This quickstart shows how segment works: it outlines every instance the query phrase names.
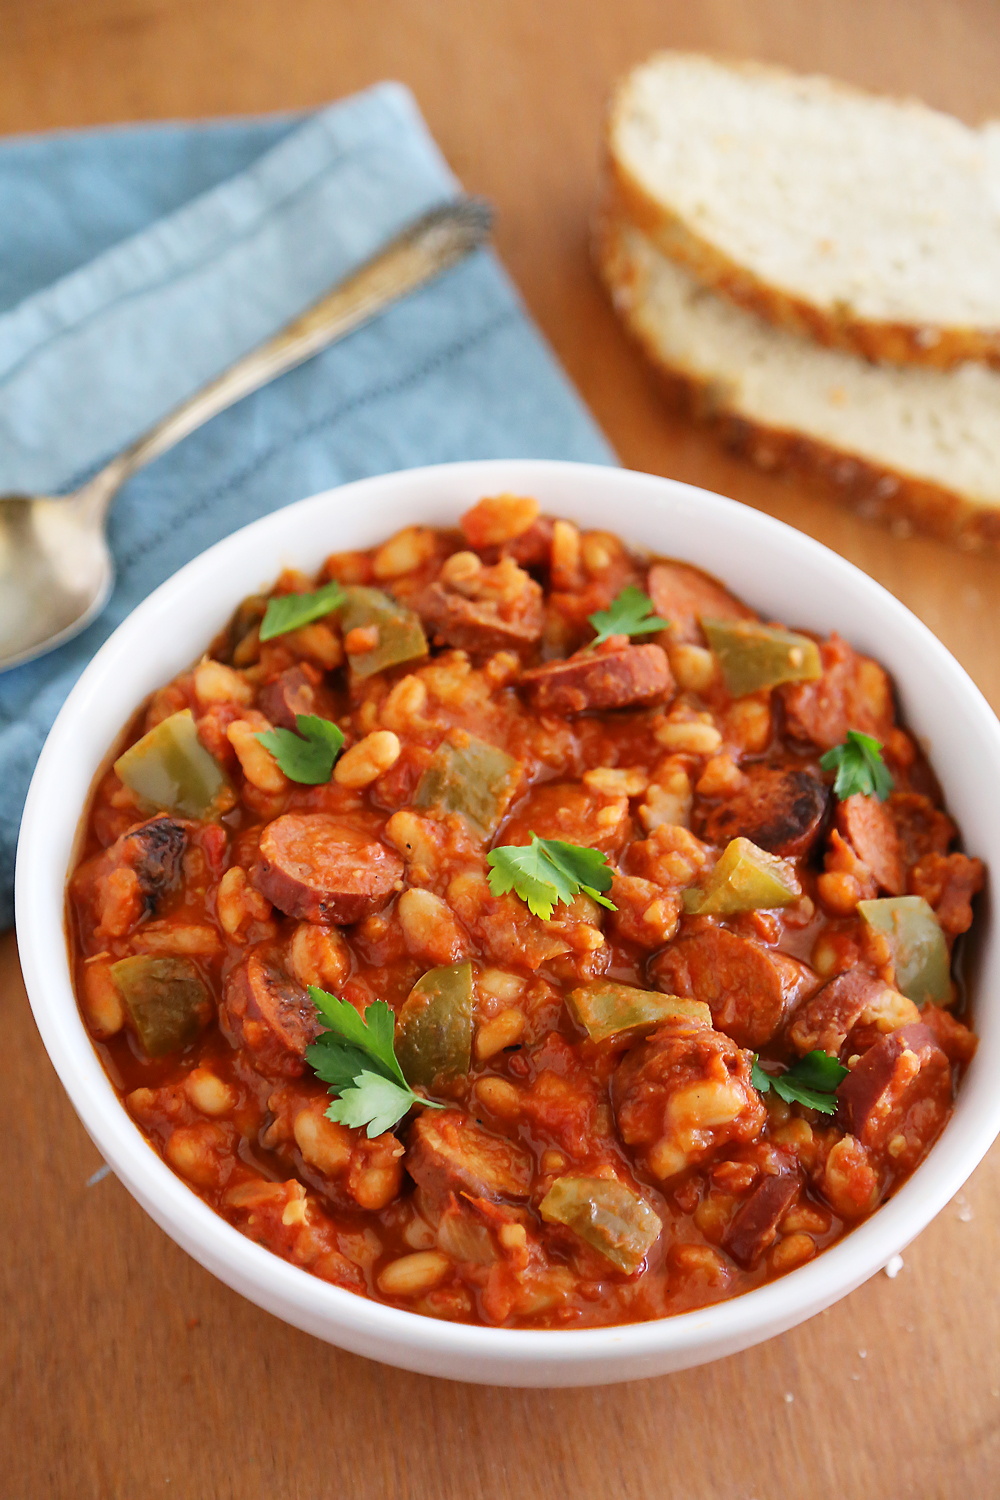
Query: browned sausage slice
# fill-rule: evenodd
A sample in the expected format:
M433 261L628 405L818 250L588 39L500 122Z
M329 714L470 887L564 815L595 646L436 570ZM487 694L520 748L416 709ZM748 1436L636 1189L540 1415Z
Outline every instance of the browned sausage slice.
M155 914L162 898L176 884L192 824L185 820L160 815L126 832L102 853L86 861L73 875L71 887L74 898L79 904L84 923L111 936L123 936L145 916ZM118 872L127 872L123 878L111 879Z
M747 783L704 815L701 827L696 830L704 840L719 846L738 836L746 837L759 847L782 857L804 856L809 852L821 834L829 802L829 791L818 778L800 768L757 765L747 768Z
M510 557L524 568L540 568L549 562L553 529L553 521L546 517L538 517L524 533L504 543L497 550L497 555ZM491 561L492 549L482 551L484 561Z
M881 995L889 991L889 987L864 969L855 967L833 977L802 1003L793 1014L788 1031L790 1042L802 1054L818 1049L834 1055L838 1054L846 1038L867 1006L876 1002Z
M439 1217L452 1193L478 1198L523 1200L529 1196L533 1163L527 1152L509 1140L491 1134L456 1109L441 1113L424 1111L413 1124L405 1160L406 1169L419 1187L422 1211L435 1221Z
M899 1137L901 1142L891 1155L902 1166L903 1158L921 1154L939 1130L951 1107L952 1091L950 1065L932 1030L922 1023L913 1023L887 1035L866 1051L837 1089L838 1105L836 1123L874 1151L881 1150Z
M972 923L972 901L984 885L985 869L982 861L959 853L944 855L932 853L924 856L910 871L908 890L910 894L923 896L932 907L944 932L952 938L969 930Z
M672 638L677 642L704 643L700 622L702 616L725 620L757 619L755 612L732 595L712 577L689 565L673 562L655 564L649 571L647 589L657 616L669 622Z
M472 599L447 589L439 581L430 585L410 602L436 640L456 648L475 653L525 649L540 639L545 621L541 588L533 579L526 578L516 598L508 604L487 599Z
M255 1066L267 1075L296 1077L304 1073L306 1048L314 1040L321 1028L316 1010L306 991L285 973L273 952L264 947L254 949L230 971L225 981L221 1018L234 1041L252 1054Z
M663 1182L723 1149L755 1140L764 1126L767 1113L751 1080L752 1057L721 1032L679 1019L669 1021L628 1051L612 1077L611 1094L621 1140L635 1151L639 1165Z
M744 1268L753 1270L776 1238L778 1225L793 1203L802 1186L802 1174L793 1158L785 1156L777 1163L778 1169L776 1173L762 1177L749 1198L736 1213L723 1238L723 1248Z
M128 865L135 871L146 910L151 913L155 911L160 899L175 883L180 872L181 861L187 845L189 822L161 815L125 833L107 853L119 862Z
M945 855L956 833L955 824L926 795L910 792L893 792L889 797L887 805L897 830L904 867L908 870L929 853Z
M273 725L296 730L296 715L310 715L315 712L316 698L316 684L306 667L300 665L287 669L271 682L265 685L258 696L257 707Z
M793 1004L816 984L816 977L808 967L786 954L762 946L720 927L710 927L678 938L650 964L650 974L660 991L705 1002L712 1010L714 1025L743 1046L757 1050L773 1038Z
M787 730L793 739L827 750L843 742L850 728L872 735L883 743L892 727L894 713L891 687L886 673L874 660L859 655L835 633L829 640L819 643L823 672L819 679L779 687L777 691L784 700Z
M838 804L836 819L838 829L871 872L881 889L894 896L903 894L905 886L900 843L895 823L890 809L875 797L854 794Z
M627 803L622 799L617 803L579 783L549 782L531 788L503 829L502 842L506 845L530 845L533 832L541 839L556 839L609 852L620 849L628 837L632 826L629 820ZM614 804L617 816L611 817L606 810Z
M589 710L607 710L650 701L668 693L674 686L665 652L657 645L629 645L625 637L612 637L594 651L579 652L565 661L551 663L524 673L521 680L531 707L537 711L568 715Z
M249 872L252 884L283 913L306 921L344 925L354 923L383 907L402 878L404 867L398 856L362 829L341 818L321 813L288 813L268 824L260 838L258 859Z

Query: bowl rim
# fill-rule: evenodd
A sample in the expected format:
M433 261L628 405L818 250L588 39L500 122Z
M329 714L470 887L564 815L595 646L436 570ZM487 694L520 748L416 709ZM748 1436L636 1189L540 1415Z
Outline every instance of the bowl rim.
M214 1211L168 1167L132 1120L109 1082L75 1004L77 1030L64 1031L53 994L71 989L61 906L36 898L51 878L42 831L51 821L48 786L73 748L73 725L94 706L102 677L124 666L137 638L162 617L166 602L205 583L241 544L279 528L282 519L346 500L371 501L376 515L380 496L439 481L479 495L507 488L529 493L556 478L633 490L638 498L696 505L708 529L733 525L758 532L762 548L773 542L816 564L859 597L876 600L880 611L900 625L945 676L982 737L980 745L1000 767L1000 726L982 693L932 632L876 581L813 538L758 510L676 480L622 469L554 460L496 460L434 465L357 480L282 507L228 535L171 575L118 626L79 677L49 732L30 785L19 838L15 883L18 938L27 993L42 1041L78 1115L106 1162L160 1227L205 1267L270 1312L334 1342L354 1336L391 1352L375 1355L418 1369L422 1358L446 1364L448 1357L515 1360L530 1380L530 1371L607 1363L602 1379L631 1378L644 1358L689 1352L689 1364L749 1345L817 1313L873 1275L920 1232L962 1186L1000 1132L1000 1092L980 1099L978 1110L956 1111L929 1155L909 1180L877 1212L812 1261L762 1286L703 1308L646 1322L591 1328L547 1330L506 1329L437 1320L332 1286L249 1240ZM975 1058L962 1082L965 1093L978 1064Z

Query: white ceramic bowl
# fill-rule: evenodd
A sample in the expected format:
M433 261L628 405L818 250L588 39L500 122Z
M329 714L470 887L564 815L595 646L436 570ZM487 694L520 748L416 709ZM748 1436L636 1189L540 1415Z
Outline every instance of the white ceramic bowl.
M267 584L285 563L313 571L330 551L369 546L408 523L450 524L481 495L509 491L537 496L544 511L616 531L628 541L702 565L771 617L826 633L834 628L894 673L906 722L924 739L971 854L986 856L1000 849L1000 724L964 671L923 625L880 586L813 540L749 508L673 481L613 469L540 461L492 461L441 466L369 479L296 503L239 531L194 560L152 594L110 637L76 685L44 745L25 810L17 863L17 928L25 978L37 1025L50 1057L88 1133L128 1190L171 1237L224 1282L276 1316L343 1348L414 1371L487 1384L554 1386L613 1382L682 1369L746 1348L815 1314L863 1282L922 1230L964 1183L1000 1130L1000 946L988 911L980 910L973 993L980 1044L947 1129L912 1179L873 1217L811 1263L764 1287L709 1308L654 1322L592 1330L533 1332L462 1326L379 1305L322 1282L243 1237L191 1192L152 1150L118 1101L83 1027L72 991L64 930L64 887L79 821L92 779L126 721L144 697L195 659L244 596Z

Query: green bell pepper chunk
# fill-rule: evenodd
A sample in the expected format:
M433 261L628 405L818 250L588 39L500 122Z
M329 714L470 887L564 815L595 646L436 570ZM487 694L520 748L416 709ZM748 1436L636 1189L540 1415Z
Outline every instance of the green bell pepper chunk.
M800 897L801 887L788 863L756 846L743 836L730 840L704 885L690 887L683 892L684 912L695 915L713 914L720 915L786 906Z
M517 761L495 746L471 737L469 743L461 749L447 743L441 746L420 779L415 792L413 805L418 808L461 813L476 833L487 837L496 826L509 800Z
M712 1027L711 1010L706 1003L642 989L608 980L600 979L586 982L570 992L566 999L573 1018L587 1031L590 1040L599 1042L624 1031L651 1030L667 1020L677 1019L693 1024Z
M114 768L122 782L146 803L158 810L201 820L209 819L232 804L233 798L229 781L219 764L201 742L191 711L184 709L161 721L118 759Z
M160 1057L179 1050L194 1040L211 1018L213 1008L209 992L193 963L186 958L137 955L115 962L110 972L145 1051L151 1057Z
M394 1046L397 1059L408 1084L430 1087L438 1077L449 1080L468 1075L471 1067L472 1029L472 965L468 961L432 969L418 980L397 1015Z
M823 674L818 644L806 636L755 621L715 619L704 617L701 622L710 646L718 661L726 688L734 698L787 682L815 680Z
M427 656L428 645L420 620L416 614L380 590L361 586L351 586L344 589L345 598L338 610L342 630L345 636L354 628L374 626L378 632L378 643L369 651L348 654L349 667L357 678L366 678L386 668Z
M547 1222L564 1224L627 1275L637 1271L662 1230L662 1222L651 1206L619 1180L580 1176L565 1176L557 1178L540 1204L540 1213Z
M920 1007L929 1001L947 1006L951 1001L950 961L946 939L934 911L922 896L901 896L858 902L858 910L864 922L872 929L885 935L889 942L896 973L896 988Z

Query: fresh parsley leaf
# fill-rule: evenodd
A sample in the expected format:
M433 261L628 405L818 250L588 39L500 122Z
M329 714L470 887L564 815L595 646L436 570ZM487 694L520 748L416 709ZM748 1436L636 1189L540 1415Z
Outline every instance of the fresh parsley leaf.
M335 1098L325 1113L329 1119L353 1127L366 1126L369 1139L383 1133L397 1123L414 1104L439 1109L445 1106L416 1094L408 1086L394 1053L394 1013L384 1001L377 1000L366 1008L364 1019L351 1004L317 987L308 986L308 993L327 1028L306 1051L307 1060Z
M762 1094L767 1093L771 1087L772 1077L761 1067L757 1054L753 1054L751 1077L751 1085Z
M636 586L630 585L620 591L607 611L598 611L588 617L597 634L587 649L594 649L612 636L623 634L631 636L656 632L666 628L669 622L657 617L653 611L652 601L648 595Z
M365 1052L358 1048L347 1045L325 1044L321 1038L307 1049L307 1058L319 1078L337 1092L351 1085L358 1075L371 1067L371 1060Z
M265 641L308 624L328 614L343 601L344 594L341 585L334 580L314 592L282 595L270 599L260 626L259 639Z
M833 748L821 758L820 765L825 770L835 770L834 794L840 801L854 794L873 795L883 802L894 788L894 779L882 760L880 742L873 737L850 728L844 743Z
M382 1134L398 1122L416 1102L427 1105L432 1103L416 1095L405 1085L400 1085L380 1074L364 1070L353 1081L352 1085L340 1089L340 1096L326 1111L328 1118L351 1127L367 1126L367 1134L369 1138Z
M825 1114L834 1114L838 1105L835 1094L808 1088L785 1076L774 1081L776 1092L788 1103L798 1102L804 1106Z
M826 1114L834 1113L837 1106L835 1091L848 1072L835 1058L820 1050L813 1050L797 1060L781 1075L771 1075L762 1068L756 1055L753 1060L750 1082L762 1095L773 1087L780 1098L788 1103L796 1102Z
M297 733L281 727L259 733L255 737L275 758L280 768L289 779L298 783L314 785L329 782L335 762L344 742L344 734L334 722L313 715L296 715Z
M614 904L601 893L611 888L613 876L604 854L596 850L557 840L545 840L532 833L529 846L500 846L488 854L490 891L496 896L512 892L526 902L531 912L544 920L551 919L555 905L560 902L568 904L581 892L611 910L617 910Z
M367 1007L363 1019L353 1005L315 986L308 986L308 993L328 1029L320 1035L317 1045L333 1045L339 1048L349 1047L365 1054L367 1067L372 1063L387 1077L405 1086L406 1081L394 1053L394 1014L385 1001L377 1000Z

